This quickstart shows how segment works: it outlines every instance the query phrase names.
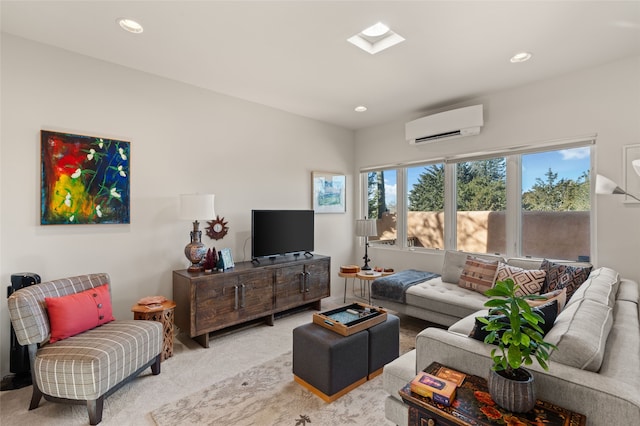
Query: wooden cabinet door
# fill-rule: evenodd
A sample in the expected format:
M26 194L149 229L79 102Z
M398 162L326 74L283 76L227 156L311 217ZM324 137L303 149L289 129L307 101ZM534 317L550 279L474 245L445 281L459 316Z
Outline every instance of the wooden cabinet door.
M306 279L306 283L305 300L315 300L321 298L328 297L330 294L330 288L329 284L330 280L330 263L329 259L322 259L320 260L308 263L305 267Z
M267 313L272 311L274 302L273 287L273 276L271 271L267 270L261 270L253 272L240 274L238 277L239 305L239 309L243 318L247 320L254 318L263 316Z
M290 307L297 306L304 301L305 287L305 271L304 264L299 264L276 269L276 282L275 299L276 309L281 310Z
M239 312L237 307L239 303L238 280L236 275L227 275L221 274L212 277L211 279L198 281L196 285L195 303L196 307L196 335L222 328L230 322L235 322L239 317Z

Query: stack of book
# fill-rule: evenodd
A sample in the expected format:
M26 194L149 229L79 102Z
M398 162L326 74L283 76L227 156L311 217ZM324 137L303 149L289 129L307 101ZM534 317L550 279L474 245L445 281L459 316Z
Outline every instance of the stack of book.
M415 393L431 399L435 402L449 407L455 398L456 388L462 384L466 376L462 373L445 367L441 367L434 376L423 371L418 374L411 382L411 391Z

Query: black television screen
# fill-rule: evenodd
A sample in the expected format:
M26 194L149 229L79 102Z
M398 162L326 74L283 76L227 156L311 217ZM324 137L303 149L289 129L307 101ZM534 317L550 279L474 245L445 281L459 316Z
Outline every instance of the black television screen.
M282 255L289 253L304 252L312 252L314 248L314 210L252 210L251 247L252 258Z

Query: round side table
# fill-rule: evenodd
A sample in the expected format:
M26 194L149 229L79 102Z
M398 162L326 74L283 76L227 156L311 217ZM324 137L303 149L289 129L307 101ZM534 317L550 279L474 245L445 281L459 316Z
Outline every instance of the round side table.
M134 314L134 320L149 320L161 322L163 326L163 346L161 354L161 361L165 360L173 355L174 323L174 310L176 303L170 300L166 300L158 306L154 305L134 305L131 310Z

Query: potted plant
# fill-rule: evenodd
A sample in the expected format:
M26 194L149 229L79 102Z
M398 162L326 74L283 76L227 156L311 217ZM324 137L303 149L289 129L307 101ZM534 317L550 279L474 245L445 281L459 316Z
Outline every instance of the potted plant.
M544 370L548 370L549 351L557 347L543 340L544 333L540 325L546 320L527 303L527 299L543 299L543 297L535 295L516 296L517 286L511 278L496 282L495 286L484 293L491 299L484 304L489 308L489 317L477 317L484 324L483 329L489 332L483 342L498 345L491 353L493 363L488 381L489 393L498 405L512 412L528 412L535 406L535 396L534 377L523 365L532 365L534 358Z

